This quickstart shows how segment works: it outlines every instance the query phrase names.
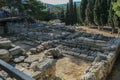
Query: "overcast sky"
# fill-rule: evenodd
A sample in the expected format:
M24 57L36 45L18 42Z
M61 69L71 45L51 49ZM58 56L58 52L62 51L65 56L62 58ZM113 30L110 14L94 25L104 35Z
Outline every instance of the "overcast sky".
M52 4L64 4L68 2L70 0L41 0L42 2ZM80 0L72 0L75 1L82 1Z

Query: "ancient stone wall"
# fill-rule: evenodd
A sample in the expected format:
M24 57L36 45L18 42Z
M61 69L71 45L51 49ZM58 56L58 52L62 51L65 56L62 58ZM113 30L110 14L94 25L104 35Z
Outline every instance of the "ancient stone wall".
M97 56L93 62L84 73L84 74L81 80L106 80L107 75L111 72L113 66L116 59L120 52L120 44L119 46L120 42L120 39L113 39L115 40L110 40L112 41L108 42L108 46L105 48L103 49L107 49L106 50L108 54L109 55L100 54Z

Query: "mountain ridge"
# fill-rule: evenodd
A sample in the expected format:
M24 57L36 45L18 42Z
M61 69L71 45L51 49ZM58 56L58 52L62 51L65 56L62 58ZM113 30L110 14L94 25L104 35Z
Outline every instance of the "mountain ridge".
M68 3L64 4L51 4L45 3L46 7L55 6L66 6L67 4ZM80 1L75 1L75 3L80 4Z

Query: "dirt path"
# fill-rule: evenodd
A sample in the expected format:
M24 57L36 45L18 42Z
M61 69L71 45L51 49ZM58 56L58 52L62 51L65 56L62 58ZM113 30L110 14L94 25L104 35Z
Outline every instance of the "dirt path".
M87 32L95 34L103 34L104 36L113 37L117 37L117 33L111 34L111 32L106 30L102 30L104 31L96 29L88 27L82 26L76 28L79 30L81 30L81 29L86 31ZM108 27L108 29L109 29L109 28Z

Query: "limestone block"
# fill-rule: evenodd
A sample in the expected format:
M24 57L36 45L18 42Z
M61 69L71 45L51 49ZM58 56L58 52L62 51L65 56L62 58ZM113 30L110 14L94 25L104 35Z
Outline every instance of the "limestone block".
M39 60L38 56L39 57L40 56L34 55L29 55L24 61L24 62L31 63Z
M40 63L36 65L36 68L37 72L38 70L42 72L43 72L52 67L52 66L56 66L55 65L56 60L52 59L44 59L44 60L40 62Z
M11 46L11 42L12 41L8 40L3 41L5 40L1 41L0 39L0 48L3 48L1 49L5 48L6 49L10 47Z
M23 48L22 50L21 47L17 46L11 49L9 49L10 55L23 54L24 52Z
M18 63L24 61L25 57L26 56L20 56L15 58L12 60L16 63Z
M9 61L10 58L8 50L2 49L0 49L0 59L2 59L6 61Z
M29 70L25 69L23 72L28 75L31 76L31 77L36 79L37 80L41 77L41 72L39 71L34 71L36 72Z

